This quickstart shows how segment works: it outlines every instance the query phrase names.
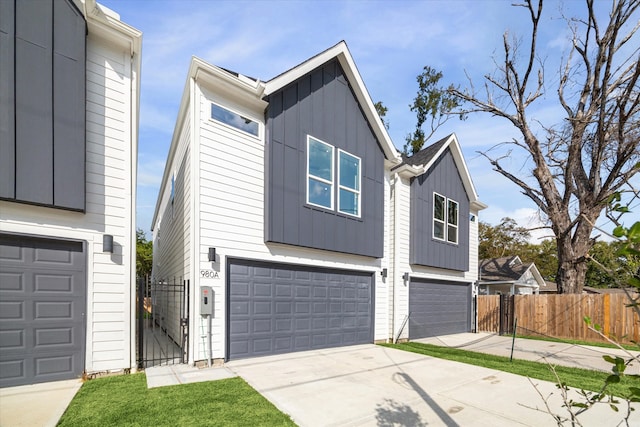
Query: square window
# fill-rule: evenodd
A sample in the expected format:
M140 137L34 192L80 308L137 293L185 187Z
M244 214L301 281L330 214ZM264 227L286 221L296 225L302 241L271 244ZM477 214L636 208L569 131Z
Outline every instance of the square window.
M359 213L359 194L344 189L340 189L339 204L341 212L357 216Z
M331 208L332 196L331 185L325 183L319 180L310 177L308 181L308 199L309 203L329 208Z

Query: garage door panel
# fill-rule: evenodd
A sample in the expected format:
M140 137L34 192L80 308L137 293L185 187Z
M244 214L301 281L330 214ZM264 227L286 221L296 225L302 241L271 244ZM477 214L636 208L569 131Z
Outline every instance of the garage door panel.
M4 387L80 377L84 368L85 326L84 312L86 304L85 254L82 243L16 236L0 235L0 282L0 357L0 386Z
M471 285L466 283L431 281L421 280L412 278L409 291L409 339L416 339L433 336L465 332L470 331L471 319Z
M328 271L253 261L232 261L229 266L229 355L231 359L371 342L373 338L373 291L371 285L371 275L367 273ZM249 329L238 327L236 321L255 321ZM234 287L248 283L249 293L235 292ZM248 312L239 309L240 305L247 308Z

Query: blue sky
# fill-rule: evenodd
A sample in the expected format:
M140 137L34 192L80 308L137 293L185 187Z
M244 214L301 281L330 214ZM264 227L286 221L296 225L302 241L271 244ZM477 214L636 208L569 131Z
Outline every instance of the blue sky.
M270 79L342 40L346 42L373 101L382 101L388 109L389 133L396 146L401 150L407 134L415 127L415 115L409 109L417 90L416 78L426 64L443 72L443 82L466 86L468 74L476 86L482 86L482 76L492 72L502 53L502 36L504 31L526 38L529 28L526 10L506 0L346 1L280 1L102 0L101 3L120 14L122 20L143 32L139 145L137 226L148 233L190 59L193 54L213 64L265 81ZM471 175L480 198L489 208L481 212L480 219L495 225L505 216L516 219L521 226L534 227L539 224L537 210L531 201L520 193L516 186L491 169L489 162L477 153L519 135L505 120L484 115L471 115L467 121L451 120L429 141L434 142L452 132L458 136ZM560 57L568 51L568 33L560 11L571 16L584 11L583 3L569 0L564 4L558 1L547 1L540 29L540 47L545 61L548 99L554 101L556 76ZM545 97L531 114L536 120L559 122L563 113ZM509 163L513 169L527 175L526 158L515 152ZM549 236L549 231L533 232L534 237ZM603 221L604 228L612 228Z

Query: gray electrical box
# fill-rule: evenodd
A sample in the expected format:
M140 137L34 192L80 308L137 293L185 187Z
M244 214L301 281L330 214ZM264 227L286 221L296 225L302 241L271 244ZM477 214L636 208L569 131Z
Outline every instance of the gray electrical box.
M200 286L200 315L213 315L214 293L210 286Z

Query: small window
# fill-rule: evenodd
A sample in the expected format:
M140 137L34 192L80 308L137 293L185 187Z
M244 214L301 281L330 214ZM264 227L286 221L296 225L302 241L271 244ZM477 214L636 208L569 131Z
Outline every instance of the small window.
M259 123L253 120L240 115L216 104L211 104L211 117L215 120L257 137L259 136Z
M360 160L359 158L343 151L339 149L339 193L338 208L339 212L345 213L356 216L360 216L360 184L361 179Z
M334 180L333 175L333 159L334 147L328 144L308 136L307 141L307 203L331 209L333 209L333 186Z
M438 239L445 240L445 213L444 215L445 207L445 198L438 194L434 194L434 211L433 218L434 216L433 225L433 236Z
M458 243L458 229L459 207L458 203L454 200L448 199L434 192L433 229L433 236L434 238L456 244Z
M448 212L447 223L447 241L451 243L458 243L458 203L452 200L447 200L447 208Z

